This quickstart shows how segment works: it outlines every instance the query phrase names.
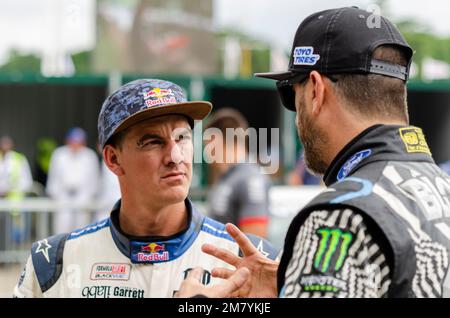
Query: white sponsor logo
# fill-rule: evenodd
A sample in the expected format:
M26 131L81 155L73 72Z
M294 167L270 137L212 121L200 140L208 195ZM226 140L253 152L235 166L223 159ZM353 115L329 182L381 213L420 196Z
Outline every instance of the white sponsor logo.
M296 65L315 65L318 61L320 59L320 55L318 54L313 54L315 49L311 46L302 46L300 47L295 47L293 54L293 64Z
M91 280L129 280L130 274L130 264L120 263L97 263L93 265L91 272L91 277L90 275Z

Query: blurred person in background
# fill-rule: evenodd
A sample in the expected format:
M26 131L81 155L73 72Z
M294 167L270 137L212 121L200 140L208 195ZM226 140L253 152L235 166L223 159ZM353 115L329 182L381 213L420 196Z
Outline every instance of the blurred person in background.
M5 197L11 199L20 199L25 196L26 192L30 190L33 182L31 171L27 158L22 154L14 150L14 143L11 137L7 136L2 136L0 139L0 197Z
M36 169L36 181L40 183L44 187L46 186L48 174L51 158L53 151L58 147L56 142L53 138L43 137L38 139L36 146L36 159L35 163Z
M287 176L287 181L288 185L320 185L321 181L320 177L316 176L309 171L304 160L304 153L305 152L301 151L298 158L294 168Z
M249 151L248 138L235 138L226 143L226 133L227 129L234 134L245 133L249 127L246 118L238 111L231 108L222 108L210 116L205 127L205 131L212 128L218 129L219 134L215 134L207 144L208 148L214 149L223 155L221 162L214 161L209 164L209 173L213 173L212 186L208 193L207 201L211 217L223 223L232 223L237 225L243 232L257 235L263 237L267 237L269 218L269 196L270 180L261 170L259 164L247 162L251 155ZM239 162L239 158L247 158L245 162ZM233 160L230 162L226 161L229 156Z
M60 207L54 215L53 230L55 233L66 232L70 231L89 223L90 217L86 210L86 206L94 202L96 194L98 190L99 172L99 165L98 158L95 152L86 146L86 134L84 130L78 127L70 129L67 133L65 139L65 145L58 148L54 151L51 157L46 188L47 194L53 199L57 201Z
M14 150L14 140L9 136L2 136L0 139L0 198L4 198L11 202L19 202L24 199L27 194L31 189L33 181L30 167L27 158L21 153ZM10 211L12 221L9 229L7 229L8 225L7 219L4 214L0 214L1 222L0 220L1 228L0 226L1 235L4 236L10 233L11 238L3 237L0 240L0 245L11 240L18 242L25 240L29 229L29 215L21 213L17 210Z

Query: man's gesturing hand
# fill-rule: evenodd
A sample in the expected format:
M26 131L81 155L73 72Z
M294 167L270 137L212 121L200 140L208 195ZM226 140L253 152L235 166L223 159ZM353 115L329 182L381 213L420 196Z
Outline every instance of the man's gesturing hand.
M176 298L187 298L199 295L205 296L209 298L224 298L229 297L236 292L243 286L250 275L248 268L242 267L236 271L226 280L220 284L211 286L205 286L200 281L204 271L201 267L196 267L190 271L187 277L180 286L180 290L175 295Z
M241 287L234 292L232 296L247 298L273 298L277 297L277 271L279 263L263 256L251 242L250 239L235 226L229 223L226 226L227 232L236 240L244 256L240 257L227 250L208 244L202 245L202 250L206 253L216 257L233 266L239 271L242 268L248 268L250 271L250 276ZM212 276L222 278L227 280L233 277L236 271L224 268L214 268L212 271Z

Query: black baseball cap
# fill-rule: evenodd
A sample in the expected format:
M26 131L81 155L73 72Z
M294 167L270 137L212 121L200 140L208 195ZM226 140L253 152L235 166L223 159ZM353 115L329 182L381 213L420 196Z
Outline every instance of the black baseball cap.
M294 95L290 86L294 83L306 79L311 71L315 70L322 74L341 74L345 73L378 74L401 79L407 82L412 59L413 51L395 26L388 19L360 9L356 7L343 7L345 8L331 9L315 13L309 16L300 24L295 35L289 64L288 71L271 73L256 73L254 76L277 80L277 86L284 106L289 109L295 111ZM403 50L408 60L407 66L393 64L371 58L374 50L381 45L393 45Z

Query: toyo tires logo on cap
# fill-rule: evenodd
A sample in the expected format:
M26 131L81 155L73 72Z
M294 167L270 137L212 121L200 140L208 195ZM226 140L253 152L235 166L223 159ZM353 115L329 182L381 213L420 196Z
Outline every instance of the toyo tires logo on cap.
M295 47L294 51L293 52L293 64L296 65L315 65L318 61L320 59L320 55L318 54L313 54L315 49L311 46L302 46L300 47Z

